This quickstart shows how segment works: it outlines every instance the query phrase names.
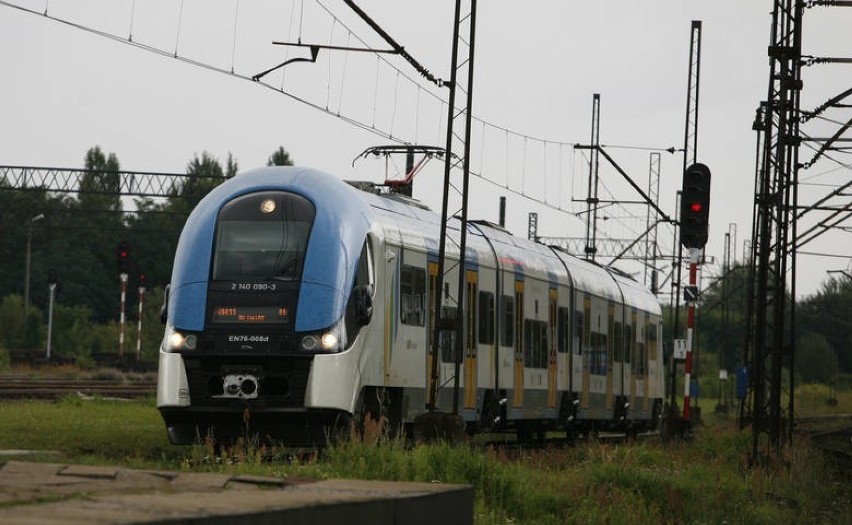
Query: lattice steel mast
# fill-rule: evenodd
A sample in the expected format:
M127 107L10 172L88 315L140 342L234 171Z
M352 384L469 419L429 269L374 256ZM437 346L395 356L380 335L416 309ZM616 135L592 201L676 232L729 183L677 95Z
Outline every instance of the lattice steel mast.
M750 276L754 283L754 296L750 299L747 320L750 336L745 349L751 363L749 396L753 434L752 461L757 461L762 442L779 453L784 420L788 426L788 434L792 431L793 401L790 396L786 412L782 413L781 403L783 366L788 366L790 387L792 392L792 375L795 311L795 252L790 242L795 236L795 211L797 204L799 125L799 100L801 88L801 26L804 3L796 0L775 0L773 8L771 42L769 47L770 69L768 95L764 113L755 122L762 136L763 145L755 190L755 209ZM793 277L788 291L787 274L792 271Z

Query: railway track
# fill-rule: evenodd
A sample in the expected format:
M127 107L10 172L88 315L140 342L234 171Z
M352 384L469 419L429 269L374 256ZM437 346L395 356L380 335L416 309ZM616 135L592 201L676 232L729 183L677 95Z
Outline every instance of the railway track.
M0 399L56 399L71 395L92 396L129 399L141 398L156 395L156 380L148 377L83 378L77 378L46 376L36 377L12 372L0 374Z
M847 427L820 432L811 433L810 438L813 446L825 453L834 463L839 471L848 479L852 479L852 425Z

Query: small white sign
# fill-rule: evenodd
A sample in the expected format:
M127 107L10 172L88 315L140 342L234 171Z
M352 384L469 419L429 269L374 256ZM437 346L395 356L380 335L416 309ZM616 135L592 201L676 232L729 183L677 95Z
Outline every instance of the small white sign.
M725 381L728 379L728 371L725 369L720 369L719 372L719 379Z
M674 350L673 354L675 359L684 360L686 359L687 347L687 343L686 339L674 339Z

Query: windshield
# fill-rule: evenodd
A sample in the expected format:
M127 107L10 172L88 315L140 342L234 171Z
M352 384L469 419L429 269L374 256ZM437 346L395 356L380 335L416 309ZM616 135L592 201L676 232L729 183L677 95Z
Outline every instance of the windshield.
M293 194L265 192L242 197L227 204L220 212L214 254L212 280L237 280L292 281L300 279L314 214L313 206L305 199Z

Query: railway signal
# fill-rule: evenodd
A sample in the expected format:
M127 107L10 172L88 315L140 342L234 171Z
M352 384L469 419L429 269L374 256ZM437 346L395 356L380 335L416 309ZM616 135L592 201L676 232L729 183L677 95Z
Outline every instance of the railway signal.
M125 275L128 271L129 246L126 241L122 241L118 244L116 253L119 272L120 273Z
M680 217L680 240L682 245L687 248L703 248L707 242L708 236L710 193L711 172L705 164L695 163L686 168L683 175Z

